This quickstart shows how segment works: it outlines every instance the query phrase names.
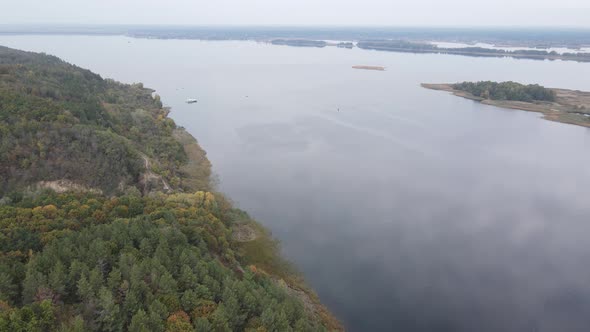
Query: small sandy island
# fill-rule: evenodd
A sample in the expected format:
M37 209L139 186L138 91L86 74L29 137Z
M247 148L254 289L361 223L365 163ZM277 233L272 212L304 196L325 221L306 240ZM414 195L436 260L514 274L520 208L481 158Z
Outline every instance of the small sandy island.
M385 69L386 68L381 66L377 66L359 65L355 65L351 67L355 69L370 70L384 71Z
M551 88L555 93L555 101L551 102L544 102L538 101L530 102L506 100L494 100L482 98L471 94L471 93L453 88L453 84L428 84L424 83L420 85L425 88L450 92L457 96L477 101L489 105L506 108L542 113L544 118L548 120L587 127L590 127L590 92L586 92L575 90L559 89Z

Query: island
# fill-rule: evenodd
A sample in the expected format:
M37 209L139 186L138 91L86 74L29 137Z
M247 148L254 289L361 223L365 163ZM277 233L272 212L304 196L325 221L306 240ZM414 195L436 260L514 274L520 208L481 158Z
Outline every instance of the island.
M484 81L480 82L465 82L453 84L420 84L425 88L450 92L457 96L477 101L489 105L500 107L541 113L545 119L553 121L582 126L590 128L590 92L563 89L549 88L534 84L526 85L514 82L499 82Z
M363 49L385 51L395 52L416 53L450 54L479 57L507 57L531 59L542 60L562 60L584 62L590 62L590 53L574 53L570 52L566 53L558 53L554 51L536 50L511 50L495 49L479 47L471 47L449 48L439 47L430 43L402 40L362 40L357 43L357 47Z
M266 229L244 212L234 207L229 199L217 191L210 178L211 165L196 139L171 119L159 96L141 84L123 84L65 62L54 56L0 47L0 331L342 331L342 327L290 264L280 256L279 244Z
M385 69L386 68L382 66L378 66L360 65L355 65L351 67L354 69L371 70L384 71Z
M319 40L296 39L273 39L275 40L271 40L271 44L276 45L282 45L298 47L311 47L322 48L327 46L327 42Z
M458 47L441 47L429 42L412 40L370 40L362 39L355 43L351 42L329 42L322 40L317 40L298 38L290 39L273 39L269 42L274 45L282 45L300 47L314 47L323 48L327 46L335 46L339 48L346 48L350 49L357 47L361 49L383 51L409 53L421 53L444 54L459 55L477 57L507 57L538 60L556 60L586 62L590 62L590 53L573 51L561 53L542 49L523 49L507 50L495 48L490 48L474 46Z
M307 39L296 38L292 39L273 39L269 42L274 45L280 45L298 47L310 47L323 48L327 46L350 49L354 48L354 44L351 42L336 42L320 40L313 40Z

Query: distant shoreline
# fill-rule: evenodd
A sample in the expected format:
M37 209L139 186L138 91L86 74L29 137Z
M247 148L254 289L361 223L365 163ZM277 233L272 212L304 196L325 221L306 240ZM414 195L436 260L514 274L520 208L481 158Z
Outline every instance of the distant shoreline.
M150 25L132 24L124 25L102 24L0 24L0 34L43 34L112 35L121 35L138 38L217 40L245 40L262 41L276 39L296 39L354 41L401 40L417 42L449 42L469 44L480 42L498 45L531 47L538 48L563 47L571 48L590 47L590 28L552 28L535 26L525 27L479 27L437 27L385 26L381 27L361 26L270 26L260 25L256 26L224 25L182 25L160 24Z
M508 57L520 59L590 62L590 52L576 52L582 48L590 47L590 29L561 29L557 35L555 29L532 28L512 29L486 29L406 27L389 27L378 29L367 27L313 27L303 28L299 27L237 26L186 26L156 25L152 26L130 25L123 26L103 25L58 25L44 24L20 25L0 24L0 35L76 35L99 36L122 36L141 39L159 39L217 41L250 41L298 47L310 47L321 48L329 46L348 49L356 48L360 49L406 53L445 54L475 57ZM444 42L474 45L479 42L495 45L504 45L512 47L535 48L510 50L472 46L450 48L435 46L432 42ZM560 53L551 51L552 46L568 48L568 52Z
M494 100L481 98L465 91L454 89L452 84L445 83L443 84L435 84L421 83L422 87L433 90L446 91L451 93L456 96L476 101L484 104L498 107L539 113L543 114L543 118L547 120L581 126L590 128L590 92L562 89L549 89L555 92L556 96L555 102L529 102L505 100Z
M494 57L501 58L508 57L521 59L542 60L555 60L585 62L590 62L590 53L565 53L549 52L545 50L520 50L508 51L500 49L496 49L477 47L445 48L435 46L427 43L400 41L359 41L356 46L361 49L404 53L427 54L441 54L458 55L474 57Z

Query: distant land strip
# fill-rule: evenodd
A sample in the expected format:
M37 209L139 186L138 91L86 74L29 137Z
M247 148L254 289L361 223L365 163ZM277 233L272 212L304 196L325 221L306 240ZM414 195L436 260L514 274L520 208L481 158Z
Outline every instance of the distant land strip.
M396 52L411 53L421 53L448 54L481 57L508 57L529 59L542 60L563 60L583 62L590 62L590 53L558 53L554 51L538 50L519 50L509 51L501 49L495 49L478 47L444 48L427 43L385 40L383 41L359 41L356 46L362 49Z
M336 46L342 48L354 48L355 46L361 49L383 51L406 53L443 54L459 55L477 57L507 57L538 60L556 60L586 62L590 62L590 53L581 52L577 53L572 52L560 53L554 51L540 50L508 50L479 47L444 48L425 42L413 42L402 40L363 40L359 41L355 44L351 42L342 42L332 43L321 40L299 39L274 39L269 42L274 45L282 45L300 47L312 47L323 48L327 46Z
M377 66L361 65L355 65L351 67L355 69L370 70L385 71L385 67L381 66Z

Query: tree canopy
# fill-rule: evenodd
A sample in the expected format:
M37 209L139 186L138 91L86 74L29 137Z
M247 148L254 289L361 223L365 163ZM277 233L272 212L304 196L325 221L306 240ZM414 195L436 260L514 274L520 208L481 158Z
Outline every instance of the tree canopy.
M241 269L239 246L231 237L233 210L222 207L214 195L207 192L168 195L103 197L90 194L57 194L47 191L35 197L25 197L0 207L0 331L19 331L76 330L76 326L89 330L114 331L233 331L237 330L276 331L315 331L324 329L321 323L303 304L270 276L256 268Z
M154 177L146 176L146 159L150 161L150 174L154 173L175 189L192 190L207 189L207 183L200 182L197 187L184 182L180 179L187 178L185 166L189 160L183 145L175 136L179 130L173 120L167 117L169 111L163 107L159 97L141 84L128 85L105 79L89 71L64 62L55 57L0 47L0 196L13 190L45 181L65 180L84 186L98 189L108 194L117 193L128 187L136 187L142 190L150 187L149 180ZM209 164L204 157L200 163L193 163L197 173L209 176ZM204 156L204 152L198 147L199 152Z
M548 102L555 101L555 92L536 84L532 85L525 85L514 82L502 82L482 81L480 82L464 82L455 84L452 86L454 89L468 92L472 95L486 99L499 100L506 100L532 102L537 101L544 101Z

